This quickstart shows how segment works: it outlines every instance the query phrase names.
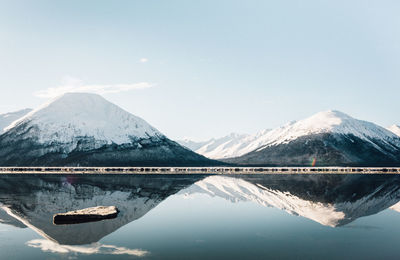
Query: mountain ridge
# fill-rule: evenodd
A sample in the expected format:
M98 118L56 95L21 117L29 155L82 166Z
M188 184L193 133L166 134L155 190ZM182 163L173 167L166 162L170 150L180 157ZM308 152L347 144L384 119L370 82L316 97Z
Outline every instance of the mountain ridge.
M355 119L342 112L334 110L330 110L317 113L310 117L296 122L292 122L268 132L263 136L264 144L256 149L248 153L238 157L225 159L221 161L229 163L251 166L355 166L396 166L400 165L400 138L396 135L388 130L371 122Z
M180 166L192 166L215 165L220 163L206 158L183 147L168 138L142 119L127 112L96 94L80 93L68 93L54 99L29 113L11 124L0 137L0 166L7 166Z

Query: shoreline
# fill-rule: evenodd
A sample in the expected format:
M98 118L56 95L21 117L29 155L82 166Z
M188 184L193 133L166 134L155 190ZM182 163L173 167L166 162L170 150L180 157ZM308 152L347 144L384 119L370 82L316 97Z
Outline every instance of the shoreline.
M0 167L0 174L139 174L143 175L150 174L208 174L213 175L228 174L400 174L400 167Z

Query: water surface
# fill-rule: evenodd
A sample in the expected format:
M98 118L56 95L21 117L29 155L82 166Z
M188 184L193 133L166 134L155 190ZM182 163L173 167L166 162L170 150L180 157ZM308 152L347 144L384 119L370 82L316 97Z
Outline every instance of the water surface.
M396 175L293 175L231 175L227 176L187 175L7 175L0 175L0 259L56 259L129 259L133 258L152 259L217 259L222 257L232 259L259 259L263 258L296 259L396 259L400 253L400 216L398 203L400 199L400 177ZM97 222L69 225L53 225L52 214L99 205L115 205L121 211L117 218Z

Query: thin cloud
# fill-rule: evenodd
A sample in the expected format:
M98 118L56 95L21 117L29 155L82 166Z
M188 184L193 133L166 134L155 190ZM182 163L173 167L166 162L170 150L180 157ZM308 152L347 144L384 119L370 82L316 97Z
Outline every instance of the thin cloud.
M146 58L142 58L139 60L141 63L145 63L148 62L148 59Z
M49 240L43 239L35 239L27 242L26 243L27 246L40 249L45 252L60 253L64 254L73 253L84 254L88 255L90 254L123 255L128 255L132 256L141 257L148 255L149 253L148 251L139 249L129 249L124 247L120 247L112 245L107 245L98 243L94 243L90 245L78 246L65 245L61 245L55 242Z
M127 84L118 84L96 85L90 85L84 84L82 80L72 78L68 78L63 85L42 90L38 91L34 93L35 96L41 98L53 98L69 92L85 92L94 93L102 95L103 94L124 92L133 90L144 89L149 88L155 86L148 82L143 82Z

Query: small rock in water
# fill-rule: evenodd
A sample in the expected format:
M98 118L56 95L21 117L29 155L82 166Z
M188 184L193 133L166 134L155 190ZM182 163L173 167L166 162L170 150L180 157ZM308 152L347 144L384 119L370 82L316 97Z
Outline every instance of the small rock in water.
M111 219L117 217L118 213L119 213L118 209L114 206L98 206L96 207L92 207L84 209L55 214L53 217L53 223L57 225L60 224L75 224L89 222L97 221L105 219Z

